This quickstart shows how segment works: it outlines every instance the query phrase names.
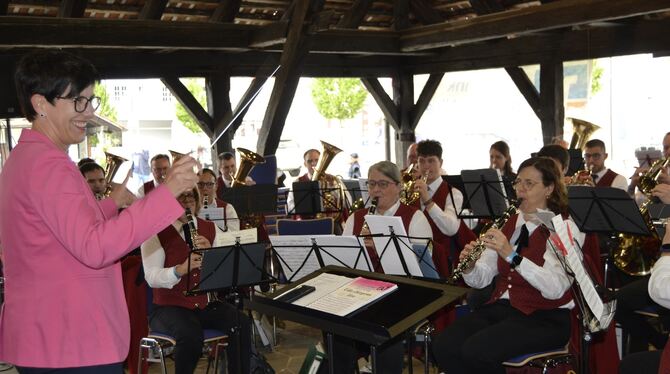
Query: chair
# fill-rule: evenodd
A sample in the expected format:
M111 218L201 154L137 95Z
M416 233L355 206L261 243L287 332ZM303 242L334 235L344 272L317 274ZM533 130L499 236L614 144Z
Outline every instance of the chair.
M556 367L563 364L568 364L572 362L572 356L569 351L569 343L562 347L552 350L531 353L518 356L510 359L502 363L504 367L517 369L525 367L538 368L542 369L541 373L543 374L548 373L548 369Z
M281 219L277 220L277 231L278 235L332 235L334 231L334 222L332 217L327 217L325 218L302 220Z

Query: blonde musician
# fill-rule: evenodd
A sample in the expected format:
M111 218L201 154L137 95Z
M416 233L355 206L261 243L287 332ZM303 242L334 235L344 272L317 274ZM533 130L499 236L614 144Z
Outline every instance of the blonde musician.
M210 207L224 208L223 223L222 231L238 231L240 228L240 224L237 213L232 204L227 203L215 196L217 179L213 170L205 168L200 172L197 186L201 197L201 201L200 203L203 208Z
M536 156L521 163L515 185L518 198L522 199L520 214L512 216L501 230L491 229L482 241L487 246L479 259L464 275L465 282L476 289L487 286L496 274L495 289L488 303L450 325L434 340L433 353L441 370L451 374L466 373L506 373L501 362L523 354L551 349L562 346L568 342L570 335L570 309L574 306L570 290L572 280L566 274L549 244L547 229L541 225L534 213L538 211L550 211L556 215L567 212L567 194L557 167L551 159ZM461 260L469 254L475 243L471 242L461 253Z
M230 339L228 350L228 368L230 373L248 373L251 344L250 332L251 327L249 318L235 307L224 302L215 302L208 305L206 295L185 296L183 291L187 291L187 277L191 277L191 284L199 281L199 269L201 265L201 256L191 252L187 241L191 239L188 228L187 216L183 214L177 221L141 245L143 265L147 282L153 289L153 302L156 306L148 319L152 330L164 332L175 337L177 342L174 355L176 374L192 374L202 353L203 341L203 329L210 328L226 332L239 325L239 346L236 339ZM195 247L203 249L219 245L217 238L219 230L212 222L194 218L197 234L193 239ZM200 202L198 190L194 189L180 195L177 199L184 209L190 209L195 217L200 209ZM241 360L239 369L236 358L239 351Z
M79 170L88 184L90 188L97 200L101 200L104 196L104 194L107 188L107 183L105 177L104 170L101 166L94 162L88 162L83 164L79 168Z

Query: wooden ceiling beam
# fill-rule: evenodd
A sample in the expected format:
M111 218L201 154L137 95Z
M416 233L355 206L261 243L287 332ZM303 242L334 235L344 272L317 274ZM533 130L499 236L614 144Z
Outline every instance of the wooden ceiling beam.
M9 0L0 0L0 16L3 16L8 14Z
M444 19L439 15L438 11L433 8L426 0L411 0L410 3L410 8L412 12L419 21L424 25L435 24L444 22Z
M336 26L337 28L352 29L356 29L359 27L373 2L372 0L355 0L351 7L342 17Z
M435 74L431 74L425 84L416 103L410 112L410 126L412 130L415 130L422 116L433 97L444 75L443 73L439 73Z
M58 17L76 18L80 18L84 16L88 1L89 0L62 0L58 12Z
M561 1L512 11L483 15L467 21L443 23L435 25L417 27L405 31L400 38L402 51L412 51L438 48L501 38L566 27L647 14L663 12L670 10L670 3L666 0L563 0Z
M540 100L540 93L531 81L525 71L519 67L508 67L506 70L508 74L526 100L529 105L539 119L541 115Z
M373 77L364 77L360 79L382 111L389 124L397 131L400 129L400 120L397 106L386 92L377 78Z
M147 0L145 3L138 16L138 19L143 20L160 20L167 5L168 0Z
M220 0L219 4L215 10L210 18L210 22L220 23L218 22L232 23L239 12L240 8L241 0Z

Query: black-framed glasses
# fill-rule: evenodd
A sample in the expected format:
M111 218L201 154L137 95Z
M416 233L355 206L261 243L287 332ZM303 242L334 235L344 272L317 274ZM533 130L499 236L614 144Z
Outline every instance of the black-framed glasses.
M56 96L57 99L68 100L72 100L74 104L75 111L79 113L83 113L87 108L90 102L92 110L95 111L97 110L101 103L101 98L97 96L93 96L89 98L84 96L80 96L72 98Z

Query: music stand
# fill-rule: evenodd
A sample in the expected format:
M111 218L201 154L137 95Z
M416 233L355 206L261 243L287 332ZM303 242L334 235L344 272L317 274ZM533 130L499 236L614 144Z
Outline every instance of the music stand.
M292 187L292 191L294 198L294 206L293 211L287 212L287 214L296 214L300 215L313 216L323 211L320 184L318 181L309 181L307 182L293 182Z
M581 149L570 149L568 150L570 157L568 170L566 174L568 176L574 175L577 171L585 169L585 165Z
M501 178L495 169L481 169L477 170L462 170L461 174L464 186L467 193L467 201L472 210L472 215L466 218L487 218L500 216L506 210L508 205L508 201Z
M466 191L462 176L460 175L443 175L442 177L444 181L446 181L450 188L454 188L460 191L464 197L466 195ZM463 204L462 202L461 212L457 212L460 214L464 209L470 209L470 202L468 199L464 199Z
M651 235L637 205L627 192L617 188L610 187L570 186L568 190L569 213L581 231L586 233L591 232L609 233L613 232L626 233L636 235Z
M234 206L238 216L265 214L276 214L277 208L277 196L278 186L269 184L258 184L258 185L229 188L224 189L222 195L222 200Z

